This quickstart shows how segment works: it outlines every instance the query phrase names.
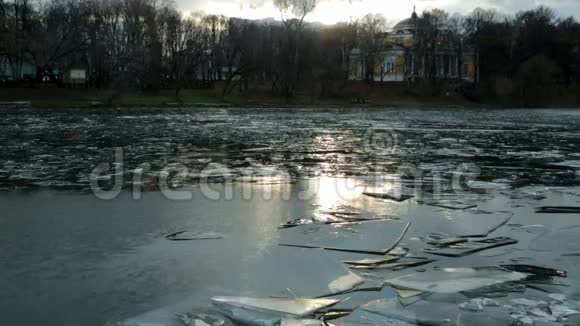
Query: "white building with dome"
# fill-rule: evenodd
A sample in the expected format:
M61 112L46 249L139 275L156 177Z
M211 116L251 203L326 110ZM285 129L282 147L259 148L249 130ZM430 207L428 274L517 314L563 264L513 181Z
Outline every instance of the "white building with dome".
M380 40L382 47L379 52L374 54L374 67L368 67L367 57L372 54L367 53L362 49L356 48L351 51L350 57L349 80L364 80L371 79L376 82L407 82L425 78L429 75L425 67L426 56L418 54L415 36L417 31L419 19L415 10L410 17L399 22L388 32L377 36ZM465 46L462 50L461 61L457 50L448 44L444 39L438 41L438 47L433 58L436 78L443 80L458 80L459 76L466 82L474 82L477 56L473 49ZM445 26L441 26L441 31L446 30Z

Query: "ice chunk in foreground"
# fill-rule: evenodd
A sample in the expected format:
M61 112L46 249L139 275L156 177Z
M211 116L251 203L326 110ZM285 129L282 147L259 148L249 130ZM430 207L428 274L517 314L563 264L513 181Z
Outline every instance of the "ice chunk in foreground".
M211 299L214 304L240 307L252 310L279 313L285 315L291 315L300 317L309 315L320 309L334 305L340 301L335 299L317 298L262 298L240 297L223 297L214 297Z
M396 288L406 289L410 289L427 292L444 293L453 293L473 290L492 285L521 280L529 275L510 271L496 267L482 267L480 268L446 268L438 270L432 270L427 272L410 274L397 278L386 280L385 283Z

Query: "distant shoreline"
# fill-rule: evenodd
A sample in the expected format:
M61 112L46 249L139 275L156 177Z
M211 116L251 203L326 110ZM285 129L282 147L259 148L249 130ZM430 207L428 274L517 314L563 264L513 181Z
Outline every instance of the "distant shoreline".
M96 108L110 109L123 108L276 108L394 108L462 108L485 109L513 109L517 108L530 109L539 108L580 109L580 103L553 103L549 105L537 106L527 106L517 103L484 103L472 101L463 96L455 94L447 96L421 96L408 94L400 87L390 86L381 88L377 87L377 91L364 99L364 103L355 95L346 95L342 97L321 97L315 98L301 94L291 99L290 103L286 103L282 96L273 96L264 92L247 95L235 95L222 98L219 88L213 89L187 89L180 92L180 102L176 99L174 90L164 90L153 93L147 93L129 92L119 97L112 97L114 90L80 89L50 88L0 88L0 108L11 108L10 103L14 103L13 108L28 107L35 109L73 109Z

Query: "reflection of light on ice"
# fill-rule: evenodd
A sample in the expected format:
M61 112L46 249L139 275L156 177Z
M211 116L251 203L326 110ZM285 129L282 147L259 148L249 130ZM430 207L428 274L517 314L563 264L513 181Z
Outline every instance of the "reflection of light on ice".
M330 208L340 204L347 201L350 205L361 199L362 189L358 187L355 179L324 177L319 177L316 183L317 203L321 208Z

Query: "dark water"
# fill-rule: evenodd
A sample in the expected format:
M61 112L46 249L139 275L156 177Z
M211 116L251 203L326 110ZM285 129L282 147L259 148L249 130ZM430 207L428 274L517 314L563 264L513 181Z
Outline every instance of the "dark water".
M530 244L540 234L580 224L575 214L555 217L532 213L534 205L580 205L578 165L580 158L580 110L399 110L391 109L353 110L148 109L130 110L1 111L0 128L0 209L0 289L0 312L3 325L101 325L110 320L120 320L163 307L170 313L207 305L211 295L270 295L293 275L324 269L323 265L304 265L285 259L287 252L277 245L281 231L276 227L289 219L307 217L325 209L347 206L375 215L417 219L402 242L420 252L423 243L417 239L429 233L431 221L419 219L448 213L411 201L400 203L383 201L360 195L365 188L387 185L404 164L420 168L429 178L435 170L448 182L463 164L480 169L478 180L496 181L526 192L546 193L546 200L516 199L499 190L447 193L477 203L478 209L513 212L510 223L494 233L518 238L518 245L436 263L440 266L492 265L513 259L569 269L567 293L576 294L580 271L576 267L578 258L553 253L566 245L557 243L548 251L530 250ZM99 200L88 189L90 171L101 162L113 163L116 146L124 149L123 173L124 191L114 200ZM171 200L156 189L158 172L172 162L187 172L171 178L172 186L192 194L192 200ZM162 236L184 229L223 233L226 238L218 240L171 242ZM132 198L129 172L146 162L151 166L140 201ZM209 198L198 174L209 166L232 178L218 177L210 187L218 199ZM291 178L264 184L249 182L241 176L262 175L263 170L286 172ZM301 286L314 288L317 280L306 273ZM521 231L517 225L537 225L538 231ZM284 268L264 269L269 262ZM387 176L378 183L373 178Z

